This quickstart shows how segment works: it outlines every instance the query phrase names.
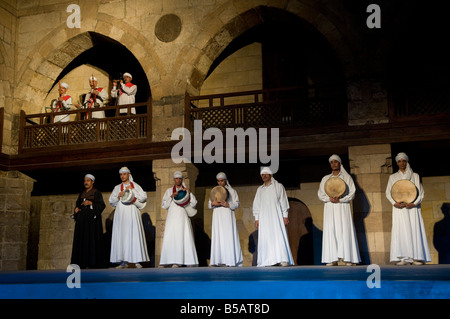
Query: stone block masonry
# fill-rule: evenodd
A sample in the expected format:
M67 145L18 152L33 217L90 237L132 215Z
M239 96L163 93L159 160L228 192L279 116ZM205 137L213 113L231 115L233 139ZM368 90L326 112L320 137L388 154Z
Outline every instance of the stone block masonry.
M30 215L31 192L33 188L34 180L24 174L17 171L7 171L9 172L0 171L0 270L26 270L26 262Z

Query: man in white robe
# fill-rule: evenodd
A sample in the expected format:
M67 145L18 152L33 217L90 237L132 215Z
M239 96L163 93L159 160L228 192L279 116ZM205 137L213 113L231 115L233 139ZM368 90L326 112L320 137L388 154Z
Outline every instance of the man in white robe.
M104 104L108 98L108 94L106 89L98 87L98 81L96 77L91 76L89 79L89 83L91 90L86 94L83 105L83 108L88 109L95 108L104 107ZM94 119L101 118L105 118L105 111L97 111L92 113L92 118Z
M69 87L67 83L61 83L61 84L59 88L59 98L52 101L52 112L55 112L70 111L70 110L72 106L72 99L70 95L66 94ZM69 122L70 120L70 114L65 114L61 115L55 115L54 119L54 123L61 122Z
M338 265L338 261L342 260L347 265L353 265L361 262L356 233L352 217L352 213L350 203L354 198L356 189L352 178L346 171L339 156L334 154L329 159L330 166L332 170L332 173L323 177L320 184L318 192L318 197L324 204L323 230L322 253L322 262L329 266L334 266ZM331 178L340 178L346 183L346 189L343 195L339 197L330 197L325 192L325 183Z
M259 267L279 265L286 266L294 264L287 233L286 226L289 222L288 216L289 204L284 186L276 181L272 176L272 172L269 167L264 167L261 171L261 177L264 183L257 190L253 204L253 214L255 218L255 225L258 230L257 265Z
M423 220L421 213L421 203L424 197L424 191L418 174L413 172L409 164L409 157L404 153L399 153L395 159L399 167L399 171L390 175L386 190L386 196L393 206L392 211L392 222L391 241L390 260L398 265L421 265L426 262L430 262L431 258ZM414 202L406 204L397 202L392 198L391 191L393 185L399 180L410 180L417 188L418 194Z
M122 105L135 104L135 97L137 90L137 85L131 83L132 77L131 73L124 73L123 78L118 85L115 83L113 83L113 87L111 91L111 98L118 98L118 105ZM127 109L123 107L120 111L120 115L127 115ZM136 114L135 108L131 108L131 114Z
M126 167L122 167L119 172L122 183L116 186L111 193L109 200L110 205L115 207L112 234L110 262L121 264L115 268L128 268L128 263L135 264L135 268L142 268L140 262L150 261L148 254L147 248L140 210L133 204L123 204L120 200L126 189L132 189L136 200L144 204L147 199L147 194L133 179L129 169Z
M187 189L183 182L183 174L178 171L174 173L174 186L166 190L162 202L162 208L168 210L164 232L160 262L160 267L169 267L167 266L178 267L183 265L190 266L198 266L198 261L193 232L191 222L185 208L177 204L174 200L179 191ZM197 201L193 193L189 191L189 201L188 205L195 208Z
M224 201L213 201L209 200L208 205L209 209L213 209L212 224L211 243L210 266L242 266L243 261L243 257L241 249L239 235L236 224L235 211L239 206L239 198L237 192L229 184L226 174L221 172L216 175L218 185L226 188L228 192L228 199Z

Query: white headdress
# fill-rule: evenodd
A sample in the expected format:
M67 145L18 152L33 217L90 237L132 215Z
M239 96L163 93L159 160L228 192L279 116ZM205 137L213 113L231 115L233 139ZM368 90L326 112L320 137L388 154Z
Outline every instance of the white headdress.
M401 152L400 154L399 152L395 158L396 163L397 162L402 159L406 161L407 163L406 168L404 173L402 173L404 179L411 180L411 179L413 175L413 171L410 166L409 162L409 158L406 153ZM400 172L401 174L401 171Z
M124 173L128 173L130 174L129 179L130 182L134 181L133 180L133 178L130 171L127 167L123 167L119 170L119 174Z
M174 171L173 178L183 178L183 176L182 172L178 171L176 171L175 173Z
M62 84L61 82L61 87L63 87L67 89L69 88L69 85L67 83L63 82Z
M85 177L86 179L86 177L92 179L90 180L95 181L95 177L91 174L86 174Z
M396 163L397 162L402 159L408 162L409 162L409 157L405 154L407 153L402 152L400 154L399 152L395 158Z
M334 155L330 156L329 160L330 164L332 160L335 160L342 164L342 160L341 159L337 154L332 154Z
M264 174L268 174L273 175L273 174L270 168L268 167L263 167L261 170L260 175Z
M329 162L330 164L332 160L336 160L337 161L341 164L340 167L340 172L344 175L346 175L350 176L342 164L342 160L341 160L340 156L336 155L338 154L334 154L329 158Z
M89 80L92 81L98 81L96 77L91 76L90 78L89 76Z
M127 72L123 74L123 77L128 76L132 79L132 75L129 73Z
M176 178L181 178L183 179L182 184L183 187L186 188L186 184L185 184L183 175L181 171L178 171L174 172L173 176L174 180Z
M228 186L230 186L231 187L229 183L228 179L225 173L224 172L220 172L216 175L216 179L222 179L226 180L227 187Z

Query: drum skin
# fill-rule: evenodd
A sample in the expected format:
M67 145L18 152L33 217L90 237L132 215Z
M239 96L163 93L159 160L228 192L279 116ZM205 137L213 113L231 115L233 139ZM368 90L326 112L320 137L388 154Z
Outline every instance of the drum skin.
M414 202L417 197L418 193L417 189L415 185L415 184L408 180L399 180L393 184L391 191L391 195L394 200L398 203L403 203L408 204Z
M345 192L346 188L346 184L341 178L337 177L332 177L327 180L324 186L325 193L330 197L332 198L336 198L342 196Z
M229 192L228 191L225 187L221 186L216 186L211 190L210 197L211 201L225 201L227 200L229 196Z

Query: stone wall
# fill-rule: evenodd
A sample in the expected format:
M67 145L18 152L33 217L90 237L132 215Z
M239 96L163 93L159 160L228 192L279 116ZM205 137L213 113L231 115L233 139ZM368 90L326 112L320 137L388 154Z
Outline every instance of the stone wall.
M4 108L4 114L2 150L5 153L10 153L12 150L12 145L17 144L18 140L18 117L13 115L19 113L19 109L14 109L14 101L13 103L15 82L14 83L15 73L15 55L17 24L15 1L6 1L0 4L0 108Z
M28 245L30 214L30 195L34 184L34 180L19 172L15 171L4 172L0 170L0 270L25 270Z
M237 51L222 61L205 81L201 89L200 95L219 94L255 90L261 90L263 85L262 74L262 59L261 44L257 43L253 43ZM228 97L226 103L249 103L254 102L254 96L232 99ZM208 107L208 101L200 101L198 107ZM215 105L219 105L217 100Z

